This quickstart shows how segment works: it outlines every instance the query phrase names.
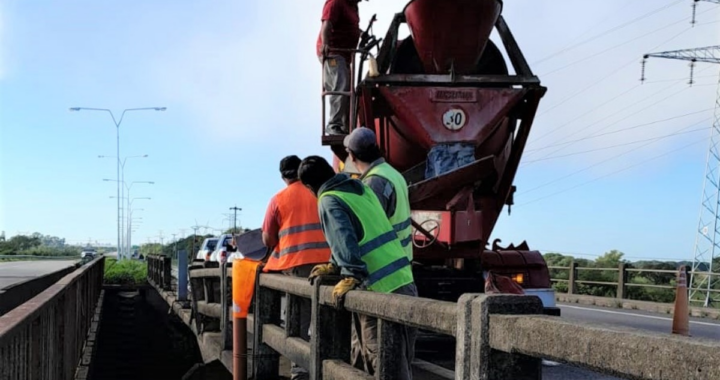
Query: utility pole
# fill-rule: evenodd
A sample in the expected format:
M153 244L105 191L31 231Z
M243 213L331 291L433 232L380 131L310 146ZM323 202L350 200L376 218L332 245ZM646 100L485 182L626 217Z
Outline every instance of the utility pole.
M710 306L713 301L711 296L715 284L720 282L717 276L713 276L713 260L720 256L720 135L720 76L715 103L713 124L711 129L705 170L698 227L694 244L694 255L690 280L688 287L690 291L689 300L702 301L705 307ZM642 61L643 72L641 82L645 79L645 66L647 58L651 57L690 61L690 76L689 85L693 84L694 65L699 62L720 64L720 45L645 54ZM695 0L693 4L693 24L694 22L695 9L697 1L707 1L720 4L720 0Z
M241 211L242 209L236 206L228 208L232 211L234 211L233 222L233 231L236 232L237 232L237 211Z

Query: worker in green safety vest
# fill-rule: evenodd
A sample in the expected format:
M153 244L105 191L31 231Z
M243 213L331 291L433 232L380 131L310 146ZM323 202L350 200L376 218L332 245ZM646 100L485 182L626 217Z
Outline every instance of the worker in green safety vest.
M343 278L334 288L333 297L337 306L348 291L356 289L413 296L418 296L412 273L410 260L405 253L396 232L386 216L375 193L366 185L344 173L336 174L324 157L310 156L303 160L298 171L298 175L302 183L317 195L319 216L322 229L331 250L331 263L318 265L312 270L309 278L311 282L316 276L338 274ZM376 319L353 313L353 326L358 336L354 343L353 351L360 353L352 364L372 374L376 372L378 350ZM404 327L401 341L402 347L397 354L400 372L396 378L400 380L412 379L411 363L414 357L414 345L418 330L411 327Z
M403 175L383 159L374 131L368 128L362 127L354 129L344 140L344 145L349 155L349 159L358 171L362 173L360 179L375 192L385 213L396 232L403 248L409 260L412 261L413 257L411 214L408 193L408 185Z

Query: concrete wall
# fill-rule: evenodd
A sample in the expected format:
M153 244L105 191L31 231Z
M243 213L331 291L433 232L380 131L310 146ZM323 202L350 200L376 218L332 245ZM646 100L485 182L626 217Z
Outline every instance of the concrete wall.
M29 300L77 268L75 265L43 276L34 278L23 282L17 283L3 290L0 290L0 315L3 315L9 311Z

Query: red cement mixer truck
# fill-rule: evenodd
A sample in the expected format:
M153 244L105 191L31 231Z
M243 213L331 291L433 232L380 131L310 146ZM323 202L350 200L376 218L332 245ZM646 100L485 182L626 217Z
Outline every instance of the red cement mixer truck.
M374 16L351 61L350 119L350 129L365 127L373 129L387 162L403 174L407 182L413 222L413 269L420 296L455 302L462 293L484 293L487 275L508 277L526 293L540 296L547 314L559 315L547 265L540 252L530 249L526 242L505 247L490 239L494 227L505 205L510 210L516 188L513 183L539 103L546 90L531 70L501 13L503 5L501 0L412 0L394 17L384 38L378 39L371 33ZM335 170L358 174L347 159L342 135L323 135L322 144L333 150ZM512 67L512 73L498 46L489 37L494 28L497 32ZM400 39L398 30L403 23L410 29L410 36ZM323 132L325 124L325 96L323 92Z

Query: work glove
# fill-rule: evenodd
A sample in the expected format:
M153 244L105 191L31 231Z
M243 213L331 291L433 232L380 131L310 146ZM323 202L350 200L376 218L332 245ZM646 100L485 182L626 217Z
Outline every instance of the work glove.
M338 274L338 268L331 263L326 264L320 264L315 266L309 274L308 279L311 285L314 283L314 279L319 276Z
M333 301L336 308L340 307L341 303L344 299L345 294L361 283L356 279L352 277L347 277L336 284L333 290L332 295Z

